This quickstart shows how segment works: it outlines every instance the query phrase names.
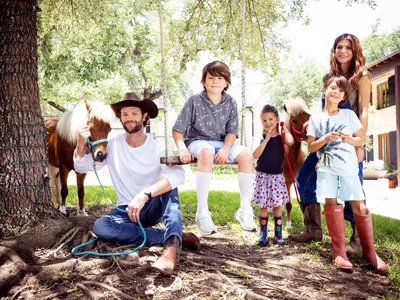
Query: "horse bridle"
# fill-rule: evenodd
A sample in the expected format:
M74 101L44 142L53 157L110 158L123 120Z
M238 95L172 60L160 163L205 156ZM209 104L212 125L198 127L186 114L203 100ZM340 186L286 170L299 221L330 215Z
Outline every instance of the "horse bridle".
M290 126L290 128L292 133L294 137L297 141L307 141L308 139L307 134L307 130L309 122L310 121L306 121L303 125L302 130L300 131L295 128L294 127L291 119L289 120Z
M90 152L90 154L91 152L93 156L94 155L92 151L92 148L97 145L103 143L109 144L108 143L108 139L102 139L94 141L92 141L91 142L90 137L88 137L86 143ZM90 112L88 115L88 124L90 120Z

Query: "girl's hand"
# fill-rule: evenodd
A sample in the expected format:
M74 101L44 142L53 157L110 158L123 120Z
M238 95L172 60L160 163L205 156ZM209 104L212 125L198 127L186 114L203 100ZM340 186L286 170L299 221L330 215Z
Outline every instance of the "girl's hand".
M267 142L270 140L272 133L273 129L269 129L268 131L265 131L265 137L264 141Z

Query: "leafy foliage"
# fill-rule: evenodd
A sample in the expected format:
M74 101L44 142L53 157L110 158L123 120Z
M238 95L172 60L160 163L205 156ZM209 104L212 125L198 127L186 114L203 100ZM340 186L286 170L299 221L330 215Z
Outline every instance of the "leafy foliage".
M42 104L51 101L60 106L84 99L90 100L115 101L127 90L133 90L147 98L156 99L162 95L161 86L161 63L159 9L159 1L101 0L77 0L67 1L45 0L41 2L41 11L39 23L39 80ZM263 71L267 75L274 75L279 68L281 54L288 50L288 43L280 33L290 20L302 20L307 24L309 19L302 14L307 0L288 0L246 1L246 16L245 23L246 41L245 54L240 51L242 31L242 12L241 1L215 0L188 0L182 1L166 0L162 3L162 13L168 98L174 105L187 96L188 80L184 73L188 62L198 62L200 52L212 53L217 58L232 64L245 57L246 67ZM374 0L347 0L348 4L361 2L373 6Z
M367 59L367 63L371 63L378 60L395 51L400 49L400 26L397 27L393 32L389 33L378 34L378 30L380 25L380 20L377 20L376 24L372 28L372 33L362 40L362 44L364 48L364 53Z
M323 75L329 70L314 60L315 59L300 56L291 60L285 65L282 67L281 71L266 84L266 89L271 98L271 102L280 109L287 100L295 98L302 98L306 103L308 107L312 107L315 102L320 100L321 95L322 81Z

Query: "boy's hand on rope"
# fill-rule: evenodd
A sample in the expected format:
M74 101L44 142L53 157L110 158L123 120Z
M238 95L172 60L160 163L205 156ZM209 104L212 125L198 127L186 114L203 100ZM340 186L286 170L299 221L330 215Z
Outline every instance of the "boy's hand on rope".
M182 163L189 163L193 161L194 159L194 155L186 148L184 149L179 149L179 156Z
M147 197L149 197L142 192L140 192L128 205L128 215L131 220L136 223L137 222L140 220L140 212L144 206L147 201Z
M217 153L215 157L215 163L218 164L225 164L227 162L229 153L229 149L222 147Z

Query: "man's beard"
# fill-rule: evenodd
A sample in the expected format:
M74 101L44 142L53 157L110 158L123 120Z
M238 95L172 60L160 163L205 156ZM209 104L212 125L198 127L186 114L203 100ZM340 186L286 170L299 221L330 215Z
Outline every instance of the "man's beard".
M136 133L143 129L143 121L139 121L137 122L133 121L132 123L136 123L136 125L132 127L130 128L132 129L128 129L128 128L124 122L123 127L127 133L131 134Z

